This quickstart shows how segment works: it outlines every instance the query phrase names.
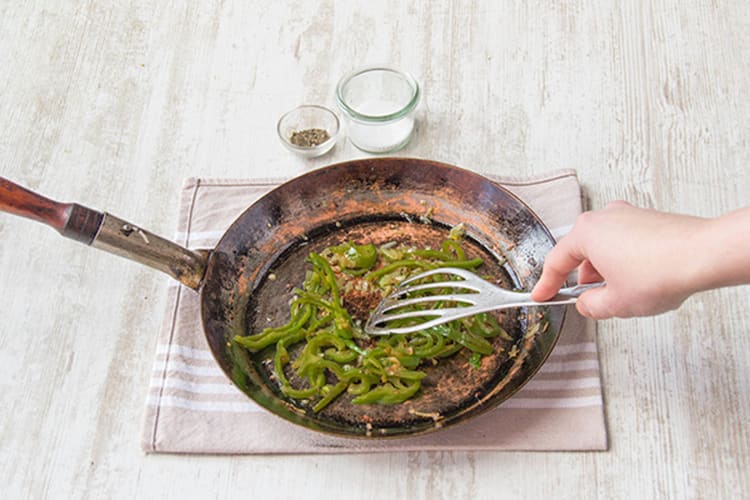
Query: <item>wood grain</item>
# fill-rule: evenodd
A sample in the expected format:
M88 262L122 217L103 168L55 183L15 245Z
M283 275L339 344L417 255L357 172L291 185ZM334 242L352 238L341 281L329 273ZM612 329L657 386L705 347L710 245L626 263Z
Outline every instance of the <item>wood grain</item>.
M328 163L366 156L344 142L326 157L303 161L284 150L275 136L275 119L302 102L334 105L333 92L338 77L360 65L384 63L413 72L424 87L416 139L401 154L452 163L483 173L524 176L556 168L576 168L593 209L617 198L665 210L711 216L748 204L750 188L750 69L750 5L739 0L593 1L446 1L124 2L3 2L0 14L0 175L54 198L109 211L168 237L175 226L178 189L185 177L291 176ZM259 497L460 498L738 498L750 489L750 295L746 286L694 295L679 311L653 318L599 322L599 338L611 449L604 453L514 453L430 452L386 455L237 457L144 456L138 445L145 398L167 282L161 274L71 242L37 223L0 215L0 375L0 498L230 498Z

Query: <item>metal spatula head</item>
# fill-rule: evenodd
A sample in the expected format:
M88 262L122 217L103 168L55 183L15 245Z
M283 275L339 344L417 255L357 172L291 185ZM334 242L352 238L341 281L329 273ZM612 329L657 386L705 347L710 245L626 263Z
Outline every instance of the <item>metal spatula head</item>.
M536 302L531 299L530 293L511 291L498 287L467 270L458 268L438 268L417 275L403 281L396 290L384 298L372 314L365 326L365 332L372 335L401 334L413 333L458 319L489 311L523 306L560 305L575 303L579 295L589 289L605 286L603 282L580 285L561 289L556 296L545 302Z

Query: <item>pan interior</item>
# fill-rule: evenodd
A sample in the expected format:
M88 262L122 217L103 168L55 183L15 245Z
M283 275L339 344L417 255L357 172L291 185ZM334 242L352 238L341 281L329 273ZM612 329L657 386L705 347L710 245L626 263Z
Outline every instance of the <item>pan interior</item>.
M282 394L272 370L273 348L249 356L249 361L264 384L271 388L275 395L302 410L310 417L348 428L367 428L385 434L418 427L438 425L444 420L452 418L481 401L506 377L514 362L508 354L522 338L526 323L527 310L512 310L495 314L498 321L513 340L511 341L499 336L492 339L495 353L485 357L479 367L471 366L469 351L465 349L451 357L442 359L435 365L422 368L427 375L417 396L399 405L360 405L351 403L352 396L344 393L317 415L309 409L309 402L292 400ZM373 243L377 246L393 242L420 248L438 248L447 237L450 227L435 222L423 223L392 214L370 215L364 220L336 221L334 226L321 227L308 233L307 240L291 246L271 263L248 302L246 322L249 332L254 333L270 326L279 326L288 322L293 288L300 286L309 267L305 260L310 252L319 252L327 247L351 241L357 244ZM494 282L507 288L518 287L518 279L503 257L493 253L468 236L463 243L468 258L481 257L485 262L478 270ZM362 313L351 311L355 319L366 320ZM288 372L287 376L294 380L293 374Z

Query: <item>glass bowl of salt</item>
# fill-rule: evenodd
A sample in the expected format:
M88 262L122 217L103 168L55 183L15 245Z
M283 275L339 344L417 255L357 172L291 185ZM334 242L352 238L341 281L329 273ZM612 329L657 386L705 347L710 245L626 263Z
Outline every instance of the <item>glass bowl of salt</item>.
M336 101L345 118L349 140L359 149L368 153L385 154L400 150L408 144L414 134L415 122L414 111L419 101L421 91L418 83L414 77L407 73L384 67L374 67L359 70L344 76L339 82L336 88Z

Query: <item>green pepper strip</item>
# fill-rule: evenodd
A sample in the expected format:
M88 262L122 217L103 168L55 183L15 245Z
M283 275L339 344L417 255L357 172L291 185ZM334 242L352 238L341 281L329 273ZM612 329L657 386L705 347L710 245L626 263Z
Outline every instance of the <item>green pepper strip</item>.
M329 286L332 298L330 303L336 316L334 323L337 334L344 338L352 338L353 334L351 317L346 309L343 308L338 285L332 269L329 263L323 257L313 252L308 256L311 263L323 271L325 279Z
M442 335L429 332L420 332L429 337L430 341L428 346L417 348L415 350L415 354L423 358L432 358L436 356L444 350L446 338Z
M327 359L331 360L340 364L350 363L357 359L358 355L356 352L349 350L341 350L329 349L325 351L324 356Z
M317 413L327 406L332 401L347 389L348 382L341 381L331 387L329 392L317 403L313 407L313 412Z
M334 312L336 308L331 303L318 296L317 294L303 290L294 290L298 297L297 300L301 303L314 305L320 308L328 310Z
M455 325L446 324L444 325L438 325L430 329L444 335L449 338L475 352L479 352L483 354L492 354L493 348L489 342L483 338L473 334L470 332L455 327Z
M428 249L423 250L414 250L411 254L415 256L424 258L428 259L432 259L442 261L446 261L455 260L455 255L445 251L436 250Z
M483 264L484 262L482 258L477 258L469 260L457 260L445 261L440 267L446 266L447 267L452 267L468 269L473 269Z
M315 387L304 389L295 389L290 383L285 375L284 366L289 363L289 356L286 347L305 339L305 331L300 331L281 340L277 344L277 349L274 358L274 371L280 382L280 386L283 393L291 397L298 399L308 398L317 394L319 389Z
M349 384L347 390L350 394L356 395L360 395L370 390L371 387L378 382L379 378L373 374L364 372L358 369L354 369L345 373L344 378Z
M406 260L398 260L377 270L371 272L364 276L365 278L371 280L380 277L400 268L421 267L428 270L438 267L435 264L423 261L419 261L414 259L408 259Z
M361 276L365 274L370 270L368 269L342 269L342 272L348 275L353 276Z
M455 255L458 260L466 260L465 253L459 241L448 239L443 242L442 247L442 251L447 253L452 251Z
M356 397L351 401L355 404L398 404L412 397L420 389L421 385L420 381L412 381L411 383L401 387L397 387L391 383L384 384Z
M370 269L376 263L378 254L377 249L374 244L356 245L351 242L344 244L328 248L335 256L335 263L338 263L342 268L349 269Z
M301 314L293 321L283 327L277 328L268 328L255 335L247 336L235 336L234 341L253 352L257 352L285 337L286 335L294 333L302 327L309 319L312 315L312 307L303 305Z

